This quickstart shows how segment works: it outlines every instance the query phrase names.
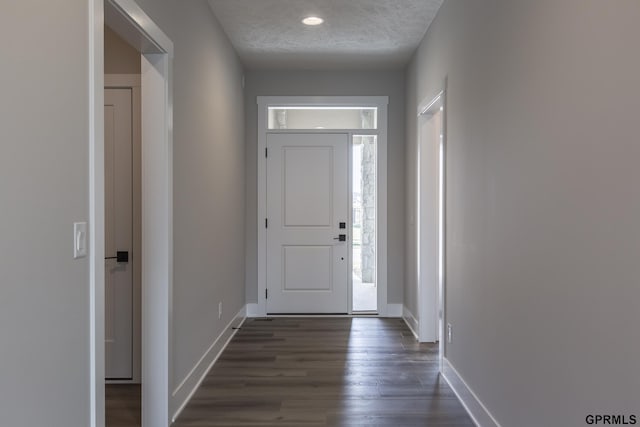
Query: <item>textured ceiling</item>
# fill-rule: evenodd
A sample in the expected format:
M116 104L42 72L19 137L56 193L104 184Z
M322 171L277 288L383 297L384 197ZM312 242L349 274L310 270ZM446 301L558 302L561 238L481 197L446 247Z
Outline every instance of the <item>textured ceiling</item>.
M267 68L322 69L358 68L366 67L390 69L403 67L407 63L444 0L209 0L210 5L245 65L251 69ZM325 24L315 27L304 26L300 21L309 14L325 18Z

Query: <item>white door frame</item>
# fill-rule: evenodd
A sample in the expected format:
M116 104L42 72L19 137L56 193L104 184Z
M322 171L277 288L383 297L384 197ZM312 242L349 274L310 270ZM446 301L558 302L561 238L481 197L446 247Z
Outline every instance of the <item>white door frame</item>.
M103 427L105 423L104 368L104 114L104 22L141 53L142 155L142 263L142 419L144 427L166 427L170 425L171 355L171 304L173 267L172 216L172 165L173 161L172 110L172 73L173 43L133 0L89 0L89 162L90 238L90 427Z
M349 135L349 144L351 144L353 135L377 135L377 204L376 208L377 222L377 289L378 315L385 318L388 314L387 299L387 121L388 97L384 96L258 96L258 170L257 177L258 199L257 219L258 237L258 300L256 316L267 316L266 297L266 230L265 226L267 193L266 180L266 160L265 156L267 133L337 133ZM268 107L369 107L378 109L378 129L367 130L361 129L324 129L268 130ZM351 274L352 268L352 251L349 251L348 302L350 315L352 311L352 294L353 290ZM352 182L349 178L349 206L352 206ZM351 177L351 158L349 158L349 177ZM352 221L350 212L348 226L350 230ZM350 146L349 157L352 151Z
M445 126L446 112L446 93L443 89L436 96L427 98L420 103L417 113L417 184L416 188L417 198L417 241L418 305L418 337L420 342L439 342L439 356L441 364L445 351L446 339L444 334L446 286L445 279L445 221L445 164L446 130ZM426 136L422 134L422 124L430 119L437 111L442 111L442 164L440 160L440 141L427 141L431 144L424 144L423 140ZM421 162L426 158L430 160L431 169ZM423 182L430 182L429 188L420 187ZM441 238L442 246L438 243Z

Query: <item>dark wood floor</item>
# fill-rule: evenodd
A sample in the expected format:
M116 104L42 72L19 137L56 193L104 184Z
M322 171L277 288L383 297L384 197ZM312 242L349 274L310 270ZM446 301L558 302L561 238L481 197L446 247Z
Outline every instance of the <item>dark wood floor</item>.
M141 426L141 385L108 384L105 389L105 399L106 427L137 427Z
M175 427L211 427L290 426L311 427L332 426L361 427L474 426L451 390L438 375L437 346L417 343L402 320L369 318L276 318L271 320L248 319L221 356L177 421Z

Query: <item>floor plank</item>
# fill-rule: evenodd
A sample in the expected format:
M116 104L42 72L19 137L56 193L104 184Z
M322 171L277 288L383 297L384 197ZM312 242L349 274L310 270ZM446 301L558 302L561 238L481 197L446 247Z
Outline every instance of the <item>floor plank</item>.
M417 344L403 321L399 319L368 318L292 318L248 319L229 344L175 424L176 427L235 427L298 426L302 427L419 426L474 426L452 391L438 375L437 345Z
M108 384L105 388L105 405L106 427L141 427L141 386L138 384Z

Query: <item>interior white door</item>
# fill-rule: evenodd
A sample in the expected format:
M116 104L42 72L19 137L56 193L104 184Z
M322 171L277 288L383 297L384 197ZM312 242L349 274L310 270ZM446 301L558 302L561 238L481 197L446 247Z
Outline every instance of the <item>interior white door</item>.
M129 259L132 255L133 212L132 169L132 89L105 89L105 144L105 304L105 375L107 379L131 379L133 374L133 358L132 349L133 327L132 313L133 307L133 277L131 264Z
M348 227L348 134L309 134L268 134L267 139L268 156L267 161L267 309L268 314L315 313L348 313L348 248L349 244ZM340 234L344 236L343 242L339 238Z

